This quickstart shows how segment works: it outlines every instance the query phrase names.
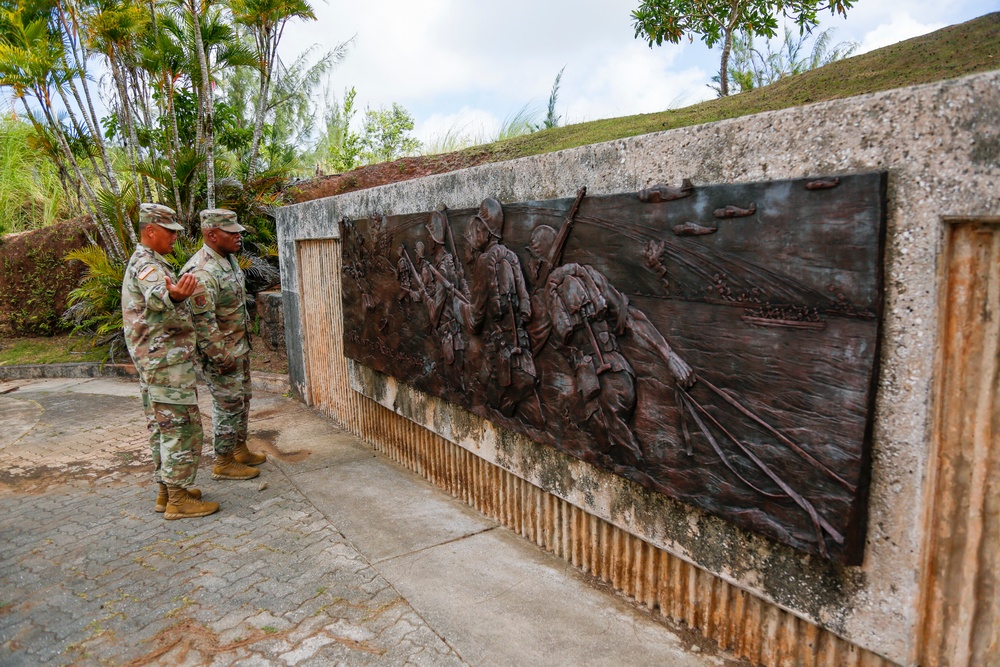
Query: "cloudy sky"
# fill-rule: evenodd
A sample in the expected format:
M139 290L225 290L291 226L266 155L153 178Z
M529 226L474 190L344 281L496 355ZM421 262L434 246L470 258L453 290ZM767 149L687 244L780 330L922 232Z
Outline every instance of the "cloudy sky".
M656 111L691 104L715 95L706 85L718 69L720 49L709 50L701 41L651 48L635 38L629 15L639 0L363 0L312 0L318 21L289 25L283 43L286 62L313 43L322 49L353 38L348 57L329 75L329 90L340 99L349 87L357 88L357 106L362 110L400 103L415 117L415 134L425 142L439 140L446 132L487 136L527 104L542 117L556 74L565 66L556 107L563 124ZM856 41L862 53L1000 9L1000 0L858 0L846 19L823 13L820 29L835 28L834 41Z

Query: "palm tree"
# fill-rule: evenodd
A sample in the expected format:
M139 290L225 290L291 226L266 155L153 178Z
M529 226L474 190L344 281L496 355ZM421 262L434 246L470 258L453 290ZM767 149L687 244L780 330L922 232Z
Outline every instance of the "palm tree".
M55 17L62 34L65 47L63 58L63 66L65 70L76 75L67 79L66 84L73 96L86 124L89 135L96 144L103 168L95 170L103 183L115 193L119 193L120 189L100 127L100 123L93 104L88 83L87 61L88 57L82 38L77 5L65 2L55 2ZM65 103L66 110L72 111L72 105ZM73 63L69 62L67 52L72 55ZM86 104L80 97L81 88ZM76 84L78 78L81 85Z
M39 138L48 137L57 151L57 163L63 162L68 171L72 171L75 187L86 208L96 220L100 233L116 257L123 257L125 250L114 234L110 224L97 205L97 195L82 170L54 106L52 92L74 76L62 67L66 61L64 47L60 33L52 29L50 13L37 11L33 13L22 10L0 10L0 87L9 87L15 98L21 101L26 115ZM37 106L37 112L28 101L30 97Z
M232 0L231 4L233 15L237 22L246 27L253 37L256 49L259 89L254 114L253 132L247 168L249 177L252 177L256 169L272 77L278 60L277 50L287 22L295 18L316 20L315 15L309 3L304 0Z
M190 217L185 212L180 190L180 183L177 177L179 155L181 148L175 103L177 85L185 75L185 57L184 50L176 36L181 30L171 15L157 16L151 7L153 29L144 39L139 52L139 63L149 74L154 85L159 92L158 99L161 106L161 124L166 123L167 127L163 129L165 151L170 173L168 188L173 197L173 207L184 220ZM159 184L164 181L154 178Z
M137 51L138 38L148 27L150 18L144 9L130 0L94 0L86 17L87 38L90 46L105 57L111 70L112 79L116 87L118 107L121 122L126 135L126 151L130 161L135 189L148 200L151 195L148 182L144 180L140 188L136 164L145 159L137 135L137 117L141 106L134 103L128 92L138 93L142 87L135 85L134 74L137 69L134 65L132 54Z

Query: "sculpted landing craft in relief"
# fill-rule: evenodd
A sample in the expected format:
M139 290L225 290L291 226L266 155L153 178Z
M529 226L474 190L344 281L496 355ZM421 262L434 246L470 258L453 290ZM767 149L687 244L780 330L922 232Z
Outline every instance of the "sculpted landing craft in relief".
M863 553L871 422L879 337L885 174L875 173L747 184L655 186L633 193L590 197L582 186L575 197L539 202L504 203L488 197L476 208L341 221L346 356L559 450L798 549L841 563L859 563Z

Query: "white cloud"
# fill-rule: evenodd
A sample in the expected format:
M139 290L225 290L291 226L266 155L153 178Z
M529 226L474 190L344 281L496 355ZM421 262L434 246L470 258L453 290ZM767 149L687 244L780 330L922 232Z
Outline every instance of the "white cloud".
M319 21L290 24L282 46L286 62L312 44L332 45L358 35L349 55L330 75L330 88L340 97L344 88L357 87L357 108L388 106L397 101L413 114L416 124L415 134L424 141L438 139L449 131L493 134L502 121L528 103L542 115L555 75L565 66L557 108L565 123L656 111L697 102L714 96L706 84L718 69L719 49L710 50L700 41L651 48L635 38L630 16L638 0L420 0L370 0L353 4L312 1ZM849 10L846 19L822 12L819 29L835 28L834 41L857 41L866 51L986 13L982 0L865 0Z
M946 23L922 23L914 19L906 12L896 12L891 15L891 20L878 26L865 34L857 53L864 53L938 30L946 26Z
M560 98L566 105L565 121L572 122L660 111L673 107L700 101L713 95L706 85L710 77L701 67L690 67L680 70L673 65L684 46L669 46L651 50L643 44L633 42L610 54L605 61L594 70L580 77L578 87L566 91L566 96Z

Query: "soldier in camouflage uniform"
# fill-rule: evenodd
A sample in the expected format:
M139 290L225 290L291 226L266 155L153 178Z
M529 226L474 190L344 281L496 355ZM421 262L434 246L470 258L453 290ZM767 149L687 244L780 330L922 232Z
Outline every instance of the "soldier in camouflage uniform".
M201 493L193 487L201 452L203 434L197 400L194 360L195 334L190 314L188 299L198 285L193 275L177 279L162 255L170 252L182 226L175 221L175 211L162 205L143 203L140 207L139 220L140 242L128 263L122 285L122 306L125 337L128 349L139 374L143 405L151 433L150 442L154 464L154 480L160 485L156 509L163 512L166 520L205 516L218 510L219 503L200 501Z
M216 462L213 468L213 479L249 479L257 476L260 471L252 466L266 462L266 456L250 452L247 447L249 409L251 396L248 324L244 275L237 262L235 254L242 248L241 232L245 229L238 222L235 212L223 209L212 209L200 212L203 247L191 257L182 270L182 274L197 277L199 285L191 298L192 317L196 332L198 353L205 380L213 397L213 438Z

